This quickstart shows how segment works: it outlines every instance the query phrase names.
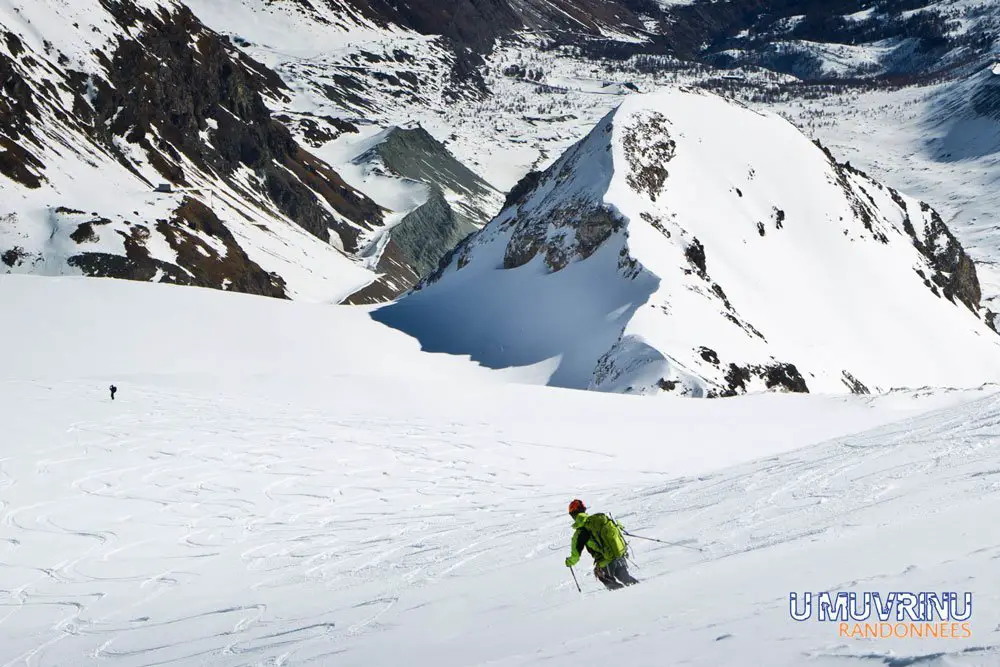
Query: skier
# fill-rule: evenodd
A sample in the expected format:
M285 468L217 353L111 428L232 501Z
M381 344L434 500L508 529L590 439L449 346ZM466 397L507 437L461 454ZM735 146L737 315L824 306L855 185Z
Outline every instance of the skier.
M109 386L111 398L112 401L116 400L115 399L115 395L117 391L117 387L114 385Z
M574 531L571 543L571 554L565 561L567 568L578 564L584 547L595 560L594 575L609 591L639 583L628 571L626 558L627 548L620 525L605 514L587 514L587 509L581 500L575 499L569 504L569 513L573 520Z

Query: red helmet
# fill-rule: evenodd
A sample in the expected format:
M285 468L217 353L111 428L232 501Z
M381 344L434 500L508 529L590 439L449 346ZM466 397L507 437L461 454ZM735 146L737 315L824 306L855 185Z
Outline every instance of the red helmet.
M582 501L578 499L575 499L570 502L568 510L570 515L573 515L581 512L585 512L587 508Z

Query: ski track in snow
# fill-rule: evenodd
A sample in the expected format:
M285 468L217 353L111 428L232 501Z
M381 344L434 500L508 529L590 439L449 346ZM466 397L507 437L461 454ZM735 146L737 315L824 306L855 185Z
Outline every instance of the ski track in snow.
M654 649L669 646L678 664L750 664L740 657L759 654L761 636L773 637L767 664L909 664L891 656L926 656L921 665L982 665L1000 662L995 568L1000 555L1000 529L992 519L1000 508L1000 397L995 396L817 446L719 471L655 483L637 473L635 486L590 492L613 502L613 509L631 530L705 548L705 554L634 540L643 587L606 597L583 568L584 598L579 599L561 565L569 533L561 496L546 492L549 471L533 458L543 444L491 438L491 425L473 420L405 420L264 402L148 388L100 418L61 426L56 412L47 425L61 436L8 444L0 464L0 665L166 664L397 664L403 655L418 656L425 665L571 663L587 656L606 661L625 649L629 664L662 664ZM790 590L973 590L977 597L974 643L951 642L928 652L912 641L890 654L883 644L837 640L832 626L792 623L786 616ZM80 386L8 382L5 388L17 434L18 417L38 401L50 406L72 401ZM598 469L616 456L614 449L583 442L567 453L575 470Z
M452 433L424 425L368 420L340 420L318 415L237 414L230 428L220 428L216 410L180 400L172 413L70 426L64 445L35 452L36 460L4 460L3 513L5 564L2 575L4 626L18 625L28 616L39 633L12 643L41 644L15 652L0 652L6 664L59 664L46 659L58 643L83 644L89 658L126 657L147 664L195 658L206 644L226 656L248 653L278 657L285 648L376 631L378 619L397 603L399 586L429 583L470 563L490 549L481 532L486 527L491 540L504 535L503 523L493 526L488 511L474 524L457 519L456 508L490 510L492 501L481 492L497 473L482 472L468 457L467 427L458 423ZM187 598L186 588L224 581L239 571L231 591L248 601L225 609L206 609L190 616L137 614L165 598ZM270 617L266 599L287 586L302 592L319 586L325 592L312 614L296 620ZM515 480L495 487L500 493L531 494L532 484ZM18 504L19 485L52 499ZM50 554L51 564L32 566L19 554ZM163 642L163 630L177 639Z

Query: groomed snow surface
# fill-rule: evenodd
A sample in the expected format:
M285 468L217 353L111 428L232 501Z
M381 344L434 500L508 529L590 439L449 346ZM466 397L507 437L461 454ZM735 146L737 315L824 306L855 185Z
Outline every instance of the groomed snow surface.
M282 302L186 288L83 279L0 276L0 348L6 351L0 370L0 665L597 665L996 665L1000 659L996 564L999 557L1000 397L994 389L897 393L877 398L769 395L712 401L629 397L530 386L528 377L488 371L460 358L420 353L415 341L373 322L364 310ZM838 638L836 625L789 620L789 591L973 591L972 640L855 640ZM613 511L632 531L701 548L705 551L633 541L639 587L609 594L581 567L582 596L563 567L570 531L565 505L577 495L595 509ZM107 393L111 382L121 390L113 403Z

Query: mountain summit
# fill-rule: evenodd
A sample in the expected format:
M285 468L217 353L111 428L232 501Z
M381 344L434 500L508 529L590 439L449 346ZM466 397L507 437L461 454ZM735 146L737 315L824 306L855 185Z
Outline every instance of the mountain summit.
M1000 340L984 321L975 266L933 208L878 183L848 164L840 164L781 117L760 113L708 93L673 89L629 98L544 172L530 175L515 188L498 217L458 247L416 293L375 313L379 320L415 335L429 351L465 354L491 368L551 363L550 385L624 392L670 392L694 396L730 395L763 389L861 393L898 386L977 385L1000 369Z

